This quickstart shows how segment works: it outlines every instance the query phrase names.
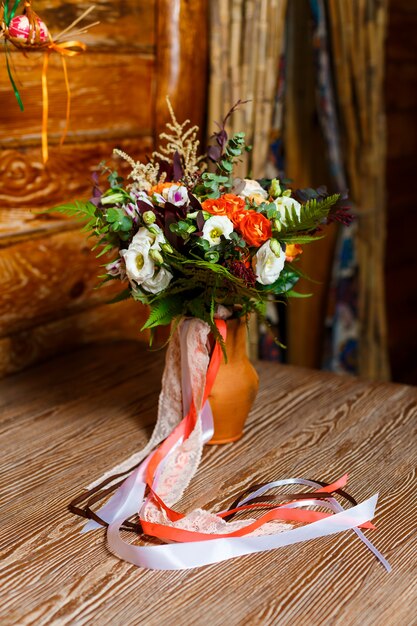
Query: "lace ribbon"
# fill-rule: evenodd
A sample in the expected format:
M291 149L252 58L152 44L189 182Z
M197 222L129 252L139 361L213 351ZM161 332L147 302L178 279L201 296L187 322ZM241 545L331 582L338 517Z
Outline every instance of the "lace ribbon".
M390 565L364 535L360 528L374 528L370 521L373 517L377 500L377 494L359 505L342 490L347 481L347 474L331 485L301 478L286 479L252 487L248 495L240 496L230 509L216 514L199 508L186 515L172 508L179 500L198 468L203 446L213 435L213 422L208 398L219 368L222 356L220 346L217 342L210 357L207 345L209 327L200 320L190 319L181 323L168 349L159 402L158 420L149 444L134 458L138 465L118 487L110 500L96 513L91 512L91 505L101 498L100 487L105 486L104 496L113 488L112 483L120 476L106 475L101 485L95 483L87 496L94 495L83 510L76 506L85 496L76 499L71 505L71 510L86 517L92 517L84 527L84 532L106 524L109 550L117 556L138 566L154 569L187 569L221 561L238 556L264 551L352 529L389 572ZM120 535L120 529L136 530L170 543L156 546L139 546L128 543ZM279 496L264 496L267 490L291 484L311 486L317 490L310 493L287 494ZM227 521L240 512L262 508L268 510L257 519ZM339 493L352 502L353 506L345 510L332 494ZM222 338L226 338L226 322L217 319L216 324ZM287 522L303 522L303 527L294 528ZM139 523L125 521L139 513ZM328 511L305 510L312 506L320 506ZM126 471L125 465L119 475Z

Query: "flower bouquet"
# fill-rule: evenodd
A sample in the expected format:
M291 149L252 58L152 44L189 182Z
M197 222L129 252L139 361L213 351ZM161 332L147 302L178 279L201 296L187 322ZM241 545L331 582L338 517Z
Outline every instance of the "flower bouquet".
M208 324L214 337L225 347L215 322L216 318L245 318L252 311L263 317L268 299L304 296L293 289L301 275L295 263L302 250L302 246L320 237L324 226L334 220L349 221L346 210L338 206L339 194L328 195L325 188L293 191L277 179L258 181L233 177L233 169L243 152L250 149L245 143L245 134L241 132L228 137L225 126L232 109L213 136L214 142L204 157L199 155L198 128L186 122L179 124L168 100L171 119L166 132L160 135L162 144L146 163L136 162L120 150L113 151L128 162L132 167L127 183L115 172L107 171L109 188L103 192L96 184L93 198L85 202L79 201L53 209L88 221L83 229L96 237L100 256L114 251L115 259L105 266L103 281L118 279L127 284L119 299L129 297L149 306L149 316L143 328L151 329L174 322L174 327L184 317L198 318Z
M246 148L243 132L228 138L223 120L206 157L198 156L197 128L178 123L170 106L171 120L161 138L164 143L146 163L136 163L121 151L115 151L132 165L127 186L115 172L108 172L109 189L103 192L96 186L92 200L61 206L58 210L87 220L84 229L97 237L101 255L113 251L116 257L106 266L103 281L118 279L126 282L125 295L149 306L149 316L144 327L151 329L174 322L168 347L155 428L147 446L97 481L70 504L71 511L90 519L84 531L107 525L108 547L115 555L138 566L157 569L182 569L214 563L237 556L271 549L350 528L368 524L377 502L375 497L346 511L330 495L345 485L346 477L330 485L303 479L285 479L251 488L226 511L215 513L202 509L180 514L176 505L198 468L204 444L214 436L213 417L209 401L216 379L224 380L221 365L226 348L228 358L235 351L228 348L228 320L238 322L252 312L264 316L267 299L295 296L294 287L301 273L295 267L303 245L319 237L324 225L335 219L350 221L344 208L338 208L339 195L327 195L324 189L293 191L277 180L240 180L233 176L233 167ZM236 512L264 505L256 503L268 489L289 484L309 485L319 491L312 500L308 494L292 494L288 507L279 499L258 519L230 520ZM167 545L132 545L119 534L122 528L159 539ZM241 369L228 383L236 403L237 385L241 376ZM304 511L306 503L328 507L332 513ZM115 494L95 513L91 506L117 488ZM227 421L236 410L235 404L221 405ZM294 530L286 522L305 523ZM137 522L125 521L137 514Z

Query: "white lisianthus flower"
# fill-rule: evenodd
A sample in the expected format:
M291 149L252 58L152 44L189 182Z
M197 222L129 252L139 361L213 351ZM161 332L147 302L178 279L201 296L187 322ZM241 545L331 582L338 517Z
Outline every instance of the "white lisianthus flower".
M120 252L121 257L123 258L126 266L126 273L128 278L131 283L133 281L140 285L146 280L151 278L155 272L155 264L149 255L151 245L151 241L146 237L141 237L132 242L128 248Z
M163 195L166 199L169 202L176 206L181 206L186 204L189 205L189 200L188 191L186 187L182 185L173 185L163 190Z
M157 273L156 273L150 278L144 281L141 286L147 291L153 294L156 294L167 288L167 287L174 276L166 269L161 267Z
M226 239L230 239L230 235L233 231L234 227L232 221L228 217L224 216L213 216L208 219L205 223L203 227L203 233L202 238L207 240L213 246L220 244L222 234Z
M260 196L264 199L267 199L268 194L261 186L258 181L251 179L245 179L245 185L243 189L239 194L239 197L244 198L250 197L255 195L256 196Z
M276 252L273 251L271 247L271 240L268 240L260 247L255 256L254 260L256 279L260 284L267 285L273 284L278 278L285 264L285 254L283 250L276 249L275 245Z
M165 238L160 227L153 224L150 229L143 227L139 229L128 248L120 252L121 257L123 258L126 266L126 274L133 287L138 285L152 293L157 293L166 288L172 278L172 274L164 268L157 268L150 252L155 251L159 252L161 244L165 243Z
M135 201L136 201L140 200L153 207L152 202L147 192L143 191L132 191L130 194L131 198Z
M148 241L151 248L159 250L161 244L166 242L162 229L156 224L152 224L150 228L142 227L138 231L132 240L131 245L136 245L136 243L144 241Z
M152 199L155 204L160 205L164 205L166 201L166 199L162 194L158 193L153 193L152 195Z
M282 196L275 199L274 203L280 215L280 221L285 225L285 213L287 209L291 211L291 207L294 207L296 213L299 219L301 211L301 204L296 200L290 197L286 196Z

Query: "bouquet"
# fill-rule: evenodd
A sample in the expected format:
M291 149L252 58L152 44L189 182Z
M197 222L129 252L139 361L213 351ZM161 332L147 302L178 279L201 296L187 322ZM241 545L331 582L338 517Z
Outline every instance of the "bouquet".
M167 98L171 118L166 131L160 135L161 145L145 163L136 162L121 150L113 151L132 166L126 181L103 164L101 169L107 173L108 190L99 189L97 175L93 198L88 201L78 201L53 209L87 221L83 230L98 238L94 247L100 249L98 256L114 252L114 259L105 265L104 282L116 279L126 283L126 288L117 299L131 297L149 307L149 316L143 328L154 329L188 316L201 319L209 325L216 339L222 343L214 319L245 316L252 311L264 318L267 299L304 296L293 290L301 274L296 263L304 245L321 237L324 226L335 219L349 224L350 217L345 208L339 206L339 194L327 195L326 188L295 190L276 179L251 180L235 178L233 171L242 154L250 149L245 142L245 134L241 131L229 137L224 127L230 115L241 102L237 103L220 124L206 155L199 155L198 127L190 125L190 121L179 123Z
M232 169L246 148L244 132L228 137L225 128L228 115L213 136L214 142L205 157L199 156L198 127L178 123L169 104L172 120L161 137L163 144L146 163L135 163L127 154L115 151L132 165L127 185L115 172L108 172L109 188L103 192L96 186L92 200L61 206L58 210L87 220L84 229L98 238L99 256L113 251L114 259L105 266L104 281L118 279L127 282L123 296L132 297L150 307L145 329L190 317L176 328L168 348L155 428L147 445L70 503L70 511L90 519L84 530L96 529L98 522L106 526L109 551L138 566L166 570L186 569L288 545L352 528L389 571L389 564L359 530L373 518L377 495L345 511L332 494L345 486L347 476L332 484L302 479L285 479L251 487L226 511L215 513L200 508L181 514L176 506L198 468L203 444L213 436L213 418L209 404L210 393L220 367L227 318L244 316L253 311L263 316L268 298L295 296L294 287L300 276L296 263L304 245L320 237L324 225L335 219L348 223L350 219L346 209L338 207L339 195L327 195L325 189L294 191L277 180L236 179ZM295 494L278 498L276 503L258 504L266 490L289 484L308 485L319 492ZM120 534L121 527L159 539L164 545L131 545ZM269 507L258 520L229 521L235 513L256 507ZM91 512L91 505L117 488L115 493L98 512ZM304 510L306 504L328 508L333 514ZM281 522L308 523L294 530ZM210 329L217 341L211 350L208 339ZM139 522L124 522L136 514Z

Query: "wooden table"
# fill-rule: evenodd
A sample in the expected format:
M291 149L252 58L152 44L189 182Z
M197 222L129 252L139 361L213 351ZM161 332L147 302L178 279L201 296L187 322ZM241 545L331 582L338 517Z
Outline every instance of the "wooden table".
M378 530L367 533L391 563L394 571L389 575L351 532L199 569L175 572L141 571L108 553L102 529L81 535L82 520L68 513L65 507L81 488L144 445L152 430L164 355L146 352L139 344L116 343L105 346L87 347L0 382L1 482L1 625L86 624L134 625L247 624L335 625L409 625L416 622L412 600L415 562L412 538L416 523L415 482L416 439L412 437L417 415L417 388L377 383L274 364L260 364L261 389L243 440L232 445L207 447L186 503L215 508L228 506L236 494L252 483L298 475L330 481L350 472L349 491L360 501L380 491L376 520Z

